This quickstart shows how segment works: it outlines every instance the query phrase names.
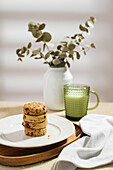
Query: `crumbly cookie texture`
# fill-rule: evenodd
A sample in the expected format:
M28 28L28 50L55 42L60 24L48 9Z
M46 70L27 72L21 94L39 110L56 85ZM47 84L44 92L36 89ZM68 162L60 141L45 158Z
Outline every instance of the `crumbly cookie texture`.
M41 129L46 127L47 125L47 119L43 122L34 123L30 122L25 122L25 121L21 124L26 128L37 129Z
M34 130L36 129L25 128L25 133L27 136L36 137L45 135L47 133L47 129L46 128L40 129Z
M23 116L23 120L26 122L30 122L34 123L43 122L47 119L47 114L45 112L45 114L37 116L27 115L24 114Z
M41 136L45 135L47 131L46 127L48 122L47 121L47 109L44 103L36 102L31 102L33 103L28 103L24 105L23 112L23 121L22 125L24 126L25 130L25 134L29 136L35 137L37 136Z
M45 113L47 113L47 109L44 103L36 102L31 102L33 103L28 103L24 105L24 114L27 115L35 115L33 116L37 115L41 115Z

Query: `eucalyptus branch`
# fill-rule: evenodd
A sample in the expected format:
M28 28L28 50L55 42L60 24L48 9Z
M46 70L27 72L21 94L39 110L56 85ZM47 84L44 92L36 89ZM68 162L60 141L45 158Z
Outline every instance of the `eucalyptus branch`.
M28 25L28 31L32 33L32 35L35 39L35 43L39 43L41 42L43 43L42 48L38 48L34 50L31 50L32 45L30 41L26 47L24 46L21 48L16 50L16 53L19 61L22 61L25 56L29 55L29 56L34 58L35 59L42 59L44 60L44 64L48 64L51 67L64 67L67 65L69 68L70 66L69 59L75 60L74 59L76 55L76 59L80 59L81 55L80 53L83 52L85 56L87 52L90 48L96 48L94 44L95 43L92 43L86 47L85 47L81 45L82 43L85 39L84 33L89 33L89 29L94 27L94 22L97 20L93 17L91 17L86 21L84 26L80 24L79 27L81 33L78 33L70 37L71 36L66 36L66 39L68 39L68 41L61 41L60 44L57 45L57 49L55 50L53 50L49 49L49 44L52 38L51 34L43 31L46 25L44 23L42 24L31 22ZM80 50L76 49L79 48ZM46 53L45 51L46 49Z

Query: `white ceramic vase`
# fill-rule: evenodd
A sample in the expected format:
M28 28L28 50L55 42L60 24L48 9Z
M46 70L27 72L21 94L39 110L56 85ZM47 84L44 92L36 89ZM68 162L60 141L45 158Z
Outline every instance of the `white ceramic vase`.
M64 110L64 84L71 83L73 82L73 78L71 73L68 68L64 67L59 67L61 68L49 68L45 74L44 76L43 83L43 96L45 104L48 109L55 110Z

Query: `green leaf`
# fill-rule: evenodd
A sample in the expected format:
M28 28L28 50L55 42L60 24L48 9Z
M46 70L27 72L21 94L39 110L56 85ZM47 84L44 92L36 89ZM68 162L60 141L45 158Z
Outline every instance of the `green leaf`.
M60 53L59 56L60 59L63 59L67 57L67 55L63 53Z
M36 38L37 38L42 34L35 28L33 28L32 31L32 35Z
M32 32L32 29L35 27L36 23L32 22L31 21L28 25L28 31Z
M39 30L43 30L44 29L46 25L44 23L39 26Z
M88 33L88 29L80 24L79 27L80 30Z
M34 56L40 53L41 49L40 47L39 49L32 51L32 53Z
M57 50L60 50L62 46L60 45L58 45L57 48Z
M27 48L31 48L32 44L30 41L27 47Z
M49 62L45 61L44 64L49 64Z
M41 59L43 57L34 57L34 59Z
M71 50L73 50L75 47L75 45L71 43L71 44L68 45L68 49Z
M54 55L54 51L52 50L51 50L48 52L52 55Z
M18 58L17 61L21 61L22 63L22 58Z
M50 41L52 37L50 33L46 32L44 32L43 35L43 41L48 42Z
M89 27L88 21L86 21L85 24L86 27Z
M40 53L40 57L45 59L45 57L41 51Z
M29 50L27 48L27 55L29 55Z
M61 49L61 51L66 52L68 51L68 48L66 46L62 46Z
M70 53L68 57L71 58L74 56L71 54Z
M80 59L80 53L78 52L76 52L76 58L79 59Z
M90 46L92 47L90 48L95 48L96 49L95 45L94 44L93 42Z
M61 41L60 44L65 45L67 45L67 42L65 41Z
M50 57L50 53L48 53L50 52L46 53L45 58L45 60L49 58Z
M21 50L22 49L17 49L16 52L17 56L18 54Z
M18 56L21 57L26 57L23 55L18 53Z
M95 19L92 15L90 18L90 21L92 21L93 25L96 20L96 17Z
M84 55L86 55L86 51L84 49Z
M44 42L43 47L43 51L45 51L46 44Z
M37 39L35 42L39 42L43 41L43 35L41 34Z
M59 51L55 51L54 54L56 56L60 55L59 54Z
M76 35L81 39L84 39L84 36L81 34Z
M32 54L30 57L34 57L35 55Z
M94 26L92 22L90 21L86 21L85 25L88 27L93 28Z
M24 45L21 50L21 53L25 53L27 49Z
M57 58L53 60L53 64L56 65L61 63L61 61Z

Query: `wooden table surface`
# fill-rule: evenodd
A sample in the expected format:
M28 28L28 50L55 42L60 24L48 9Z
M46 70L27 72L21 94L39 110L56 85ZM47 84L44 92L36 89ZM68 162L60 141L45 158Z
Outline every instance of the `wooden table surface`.
M11 115L20 114L22 113L22 109L24 104L26 103L24 102L0 102L0 118L3 118ZM17 167L11 167L0 165L0 170L14 170L12 169L18 170L22 169L35 170L52 170L53 168L53 166L57 158L55 158L50 160L49 160L34 164L25 166ZM94 110L90 111L88 111L88 114L94 113L97 114L104 114L113 116L113 103L100 103L98 107ZM104 170L102 169L107 170L113 170L113 163L111 163L111 164L96 168L92 168L92 169L101 170L99 169ZM51 114L62 116L65 116L65 112L63 111L61 111L57 112L48 110L48 113ZM93 103L88 104L91 106L93 106ZM82 169L80 168L78 168L78 170Z

